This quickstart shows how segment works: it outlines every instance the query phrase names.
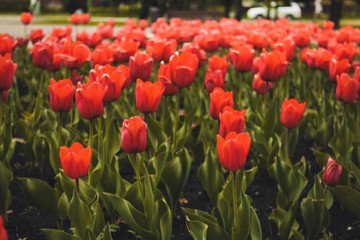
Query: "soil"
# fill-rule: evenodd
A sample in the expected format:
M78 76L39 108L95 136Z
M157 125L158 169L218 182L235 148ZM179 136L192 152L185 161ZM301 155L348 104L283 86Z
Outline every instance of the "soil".
M50 166L44 166L44 172L41 173L38 167L33 167L31 171L28 165L29 161L24 153L22 144L18 143L16 149L12 164L15 179L11 184L10 189L13 196L13 200L9 210L8 218L10 223L6 226L10 240L20 239L33 240L41 240L45 239L40 230L43 228L57 228L55 220L44 211L29 200L27 200L16 182L16 177L29 177L42 179L52 186L54 183L54 175ZM276 197L277 191L276 182L265 172L257 174L253 182L248 189L247 193L252 199L252 205L255 209L260 220L263 234L263 239L279 239L277 228L275 224L267 219L276 205ZM360 221L338 203L335 202L330 210L331 218L331 224L327 231L334 239L360 239ZM196 209L210 212L212 206L201 184L196 176L198 166L193 165L186 185L183 194L183 198L188 200L179 205L189 208ZM173 220L173 232L172 239L177 240L188 240L192 239L186 228L185 217L178 207L177 215ZM308 163L315 166L311 169L317 171L314 157L309 149L314 143L300 136L294 155L294 160L300 160L301 156L304 154ZM129 227L124 221L118 221L118 230L112 233L114 239L120 239L124 240L137 239ZM312 184L310 181L304 191L304 197L311 188ZM69 221L65 221L64 226L66 230L70 227ZM296 219L301 219L300 211ZM309 181L313 178L308 176Z

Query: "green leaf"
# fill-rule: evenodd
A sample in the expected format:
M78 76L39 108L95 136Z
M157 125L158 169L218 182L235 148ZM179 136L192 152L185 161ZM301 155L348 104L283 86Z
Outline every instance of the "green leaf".
M192 159L185 147L176 157L168 162L167 163L164 169L162 177L166 186L167 192L169 193L172 203L175 203L180 196L187 181L189 175Z
M41 229L46 238L46 239L51 240L79 240L81 239L77 237L61 230L51 229Z
M327 225L326 222L329 218L330 216L325 207L325 199L318 199L304 198L301 204L301 211L303 216L306 229L308 234L307 239L315 239L317 234Z
M283 218L279 228L280 235L281 239L288 239L290 235L291 230L294 223L297 209L298 204L297 201L294 201L289 210Z
M49 147L49 160L53 170L56 173L58 173L61 166L59 155L59 151L57 143L57 141L53 135L54 134L48 133L46 133L44 134L47 140Z
M77 232L79 232L80 236L84 236L88 225L91 221L92 220L92 216L89 209L86 205L79 197L78 193L75 188L74 190L73 197L70 202L68 212L69 219L70 219L72 224L74 225L76 233Z
M149 161L153 166L155 170L156 174L155 175L155 185L157 186L161 179L162 174L167 160L169 155L168 146L168 141L167 141L163 143L162 143L157 150L154 155Z
M105 225L104 237L103 235L103 240L113 240L112 235L111 237L110 225L108 222L106 226Z
M253 207L250 207L251 212L250 219L250 231L251 239L254 240L262 240L262 234L261 225L258 217Z
M233 240L242 240L240 239L247 240L250 229L250 203L248 199L243 192L242 194L241 192L241 203L237 211L238 217L237 215L238 220L237 224L233 226L232 234L231 236Z
M110 123L109 139L110 137L109 148L109 155L111 158L112 159L114 155L118 152L119 152L121 144L121 135L117 130L114 121L112 121L111 125ZM106 139L105 140L106 142Z
M60 197L57 206L58 210L57 211L59 216L59 220L62 221L64 220L67 215L68 210L69 206L69 202L65 193L66 192L63 192Z
M359 218L360 218L360 204L359 206L360 198L360 192L354 189L347 186L338 185L335 187L329 187L329 189L336 200L343 204L345 208L346 208L354 215Z
M164 240L169 240L171 239L172 231L172 217L170 209L167 205L165 201L162 199L161 199L157 201L161 201L165 206L166 204L166 212L161 216L160 221L160 225L161 239Z
M92 215L92 221L90 225L91 225L91 231L95 234L93 235L98 236L103 230L105 226L105 220L103 212L99 203L98 199L92 204L91 209L93 214Z
M39 179L25 178L17 178L17 181L24 192L30 199L43 208L56 219L61 219L62 214L58 214L58 203L61 195L58 191Z
M186 216L188 222L189 221L199 221L208 226L207 231L207 239L212 240L230 240L230 237L226 231L218 225L216 218L207 213L203 211L190 209L188 208L181 208L181 209Z
M124 199L117 196L113 194L108 193L104 193L104 194L110 201L114 207L125 220L129 225L137 234L141 235L144 239L155 240L157 239L156 235L151 231L149 230L149 226L146 220L146 218L144 214L133 207L131 203Z
M11 203L12 197L11 198L11 193L9 189L10 183L12 181L13 177L13 175L11 171L0 161L0 213L6 215L7 210Z
M196 220L190 221L187 217L186 222L187 228L190 234L194 240L207 240L207 233L208 225L205 224L200 221Z
M225 182L224 178L220 171L218 170L219 166L219 162L217 158L216 159L212 153L213 152L209 152L205 155L205 159L204 162L199 168L197 172L197 176L205 190L213 206L216 206L217 202L218 195L221 189Z

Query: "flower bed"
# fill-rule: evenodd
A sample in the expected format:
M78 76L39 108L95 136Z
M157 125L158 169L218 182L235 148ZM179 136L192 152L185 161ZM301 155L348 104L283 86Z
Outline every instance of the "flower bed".
M168 24L161 18L150 26L154 36L148 40L144 32L148 22L129 19L121 30L114 33L114 21L100 24L94 33L76 32L77 42L71 38L72 27L56 28L47 36L40 30L32 30L28 37L14 40L6 34L0 34L1 135L0 190L1 236L7 232L10 239L35 235L37 239L133 239L137 235L144 239L243 239L252 238L311 239L337 237L353 240L360 232L356 224L360 215L359 203L360 157L360 110L358 99L360 88L360 67L359 58L360 30L350 26L334 31L332 22L305 24L301 22L290 23L285 19L274 21L261 20L244 23L228 19L213 21L184 21L173 17ZM90 15L72 15L70 21L75 25L88 23ZM23 13L21 20L25 26L31 22L33 16ZM31 224L28 216L35 216ZM28 49L29 40L34 45Z

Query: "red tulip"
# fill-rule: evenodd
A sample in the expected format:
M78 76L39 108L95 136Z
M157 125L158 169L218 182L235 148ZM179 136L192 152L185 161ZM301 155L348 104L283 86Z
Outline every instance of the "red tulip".
M90 16L91 18L90 14L86 13L84 13L80 15L80 20L81 18L80 22L83 24L87 24L90 20Z
M61 39L71 35L72 30L71 25L68 25L63 28L59 27L53 27L53 30L51 34L52 36L58 38L56 39Z
M11 55L8 53L3 56L0 55L0 92L9 90L12 84L15 71L17 67L17 64L15 64L12 62Z
M8 240L8 237L7 232L3 225L3 220L0 214L0 239L3 240Z
M209 69L208 69L205 76L205 85L207 90L209 94L212 92L215 87L219 87L225 90L225 88L226 82L225 82L223 74L221 70L212 71Z
M204 65L205 64L207 59L206 52L202 49L200 47L198 43L191 42L187 42L183 44L181 51L184 52L188 52L193 54L197 57L198 61L200 67Z
M330 21L323 21L322 24L323 29L332 30L334 27L334 22Z
M97 82L88 81L85 85L78 83L77 88L75 95L76 104L80 114L84 119L91 119L101 117L103 114L104 109L103 106L103 99L106 92L107 88L103 89L102 85Z
M238 134L234 132L229 132L224 140L223 136L217 135L217 149L220 162L223 167L231 171L236 171L244 167L248 153L250 149L251 139L248 133L240 133Z
M340 60L336 57L333 57L330 62L329 65L329 77L331 82L336 82L336 78L337 76L342 74L343 73L348 73L350 70L351 66L348 59L344 58L345 59Z
M236 132L237 134L242 133L245 125L245 110L240 111L236 110L229 106L225 106L222 113L219 114L220 125L219 130L219 135L224 138L227 134L231 132Z
M21 14L20 21L23 23L21 24L27 25L31 22L33 17L31 13L29 12L24 12Z
M0 34L0 55L4 55L3 56L7 53L12 53L12 51L16 44L15 40L11 38L8 34Z
M329 158L322 176L323 182L327 185L331 187L334 187L339 184L340 177L342 169L342 166L338 164L331 158Z
M50 80L50 85L48 88L50 96L50 105L53 111L56 112L69 112L72 106L73 102L73 98L75 90L75 86L73 84L71 80L67 79L60 80L57 82L53 79Z
M118 100L121 94L122 89L128 77L128 72L124 71L121 70L121 68L113 67L108 64L104 66L98 65L95 66L95 70L91 70L89 74L89 80L91 81L95 81L100 82L104 90L106 87L107 89L103 100L106 102L109 102Z
M282 106L281 114L280 119L281 123L286 127L290 129L298 126L304 113L306 104L305 102L300 104L296 99L284 99Z
M24 46L27 46L29 41L28 38L25 39L21 37L17 37L16 40L16 47L20 47L20 48Z
M252 45L244 45L240 46L234 47L229 50L229 58L234 67L237 72L247 72L251 71L255 54L255 50L254 50Z
M32 59L34 66L44 69L45 69L49 66L52 61L52 56L47 44L43 42L37 42L31 50L32 58Z
M221 70L223 74L224 78L226 76L227 72L227 70L230 64L227 60L226 56L222 57L222 58L216 55L211 56L208 61L209 67L209 69L214 72L214 71L219 70Z
M59 155L62 166L66 175L73 179L78 179L88 174L91 159L92 151L92 150L89 145L86 149L81 144L75 141L70 148L63 146L60 149Z
M77 25L82 21L82 18L80 14L72 14L69 19L70 20L72 24Z
M267 47L268 42L266 34L262 32L252 31L250 31L247 37L248 37L248 41L256 48L261 50L262 49Z
M100 45L101 46L96 46L96 47L92 53L91 55L91 59L94 67L97 64L103 65L110 64L113 62L113 54L111 50L104 46Z
M153 83L149 81L144 82L140 79L137 79L136 86L135 97L136 95L136 105L138 110L143 113L155 113L157 110L159 106L161 97L165 89L165 88L161 82L157 82Z
M210 101L211 99L210 108L210 114L212 118L217 119L219 118L219 114L223 111L224 107L227 106L233 107L234 104L233 99L233 93L232 91L228 92L225 92L222 88L216 87L210 95Z
M109 46L109 47L113 53L114 61L115 62L119 63L128 61L130 57L134 55L137 51L140 45L140 43L131 39L125 39L115 42Z
M179 88L172 83L171 78L171 72L170 65L165 65L163 61L160 64L160 66L158 72L158 76L157 81L162 83L165 89L163 93L164 96L172 95L176 95L178 93L179 89Z
M122 146L124 151L129 154L134 153L139 153L144 151L146 147L147 144L146 125L143 118L139 116L135 116L130 118L123 121L123 126L121 136Z
M140 19L139 24L139 28L143 30L147 27L148 27L149 23L146 19Z
M78 82L81 83L83 82L84 76L82 75L78 75L77 71L75 70L72 71L72 75L71 79L74 86L77 85Z
M252 67L252 69L251 69L254 74L258 73L259 71L260 59L259 57L255 57L253 60Z
M84 62L90 60L91 53L88 47L83 43L79 41L72 43L68 41L67 41L63 44L61 52L61 57L65 65L68 69L72 69L77 68L77 69L81 68Z
M196 56L191 53L187 52L184 52L179 55L177 52L171 57L169 64L171 69L171 80L173 84L180 88L184 88L189 86L193 83L198 67L198 61Z
M88 43L89 39L89 34L87 32L83 31L82 32L78 32L76 35L76 39L79 41L86 43Z
M323 48L319 48L316 52L315 57L315 61L316 67L322 70L327 71L329 70L329 65L331 58L332 60L333 55L331 52Z
M167 39L152 39L148 41L147 46L146 48L149 53L154 59L157 62L163 61L168 62L170 58L175 52L177 48L177 43L175 39L165 40Z
M216 51L219 46L219 44L220 40L219 35L208 33L203 33L198 35L194 38L194 42L198 43L201 48L208 52Z
M287 61L291 62L293 58L293 54L296 46L293 40L289 38L285 38L285 39L280 40L274 44L271 40L270 45L272 50L275 51L279 51L285 54L286 56Z
M346 73L343 73L339 76L337 76L337 80L336 97L339 100L345 103L349 103L353 102L356 98L358 93L359 83L358 81L350 77L350 75Z
M258 72L256 75L255 73L253 80L253 84L252 86L254 90L258 93L262 95L264 95L266 91L266 82L260 78L260 74ZM273 84L270 82L268 82L268 89L272 89L273 88Z
M44 38L45 34L43 33L42 29L32 29L30 32L30 34L28 38L30 39L33 44L35 44L35 43L40 41Z
M278 51L273 51L275 52L264 52L260 54L260 59L259 70L260 76L264 81L275 82L280 78L284 76L286 72L288 61L287 63L285 54Z
M341 60L345 58L351 61L356 53L357 50L356 49L355 45L352 43L346 43L342 44L336 44L335 49L335 55Z
M133 83L138 78L142 79L144 81L148 81L151 75L151 74L153 67L153 59L149 54L144 51L140 51L135 54L135 55L130 57L129 62L130 79Z
M307 47L310 43L312 38L310 30L304 29L296 32L293 36L293 40L294 40L296 45L301 48Z
M5 101L7 97L8 93L8 89L7 91L2 91L2 96L1 95L0 97L2 97L2 102L3 101Z

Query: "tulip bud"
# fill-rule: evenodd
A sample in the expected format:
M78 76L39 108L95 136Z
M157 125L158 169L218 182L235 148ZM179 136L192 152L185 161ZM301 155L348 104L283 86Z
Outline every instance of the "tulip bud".
M324 171L322 178L325 184L331 187L333 187L339 184L340 177L342 169L342 166L338 164L331 158L329 158Z
M17 64L14 64L11 59L11 55L6 53L4 57L0 55L0 92L9 90L12 84L15 71L17 67Z
M91 159L92 151L90 147L84 148L81 143L76 142L69 148L65 146L64 146L60 148L60 152L59 154L61 163L63 168L66 175L73 179L78 179L83 176L87 175L88 172Z
M74 87L72 81L68 79L64 79L57 82L53 79L50 80L50 85L48 88L50 96L50 103L51 107L54 112L69 112L72 106L73 102L73 98L75 90L75 85Z
M223 167L231 171L236 171L244 167L248 153L250 149L251 139L248 133L242 133L236 134L235 132L231 132L227 134L225 139L219 135L217 135L217 148L220 162Z
M353 78L351 78L349 74L345 73L343 73L339 76L337 76L337 80L336 97L339 100L345 103L349 103L353 102L356 98L358 93L359 83L358 81Z
M139 153L144 151L145 149L147 144L146 125L143 118L139 116L135 116L123 121L123 126L121 136L122 146L125 152L130 154L133 153Z
M157 82L153 83L149 81L144 82L140 79L137 79L136 86L135 94L136 96L136 105L139 111L143 113L155 113L157 110L159 106L161 97L165 89L165 88L161 82Z
M23 12L21 15L20 22L21 20L22 24L27 25L31 22L33 17L31 13L29 12Z
M232 107L226 106L225 106L222 113L219 114L220 125L219 130L219 135L225 138L227 134L233 131L234 132L239 133L243 132L243 131L245 124L245 110L240 111L236 110L235 111Z
M210 114L212 118L217 119L219 118L219 114L223 111L224 107L227 106L233 107L234 104L233 99L233 93L232 91L228 92L226 92L221 88L216 87L210 95L210 102L211 100L210 107Z

